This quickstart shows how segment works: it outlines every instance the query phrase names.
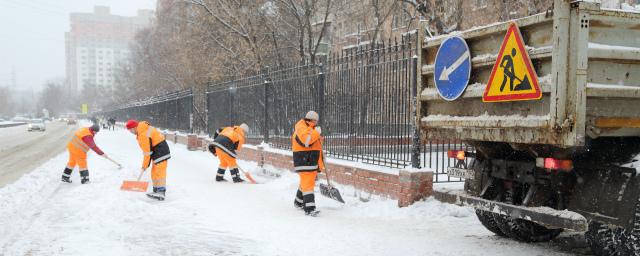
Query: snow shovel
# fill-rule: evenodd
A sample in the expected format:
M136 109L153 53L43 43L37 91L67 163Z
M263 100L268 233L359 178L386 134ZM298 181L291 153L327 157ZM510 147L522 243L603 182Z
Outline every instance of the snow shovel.
M118 170L122 169L122 165L109 157L105 155L103 155L104 158L108 160L117 165L118 169Z
M120 189L122 190L140 192L146 192L149 184L149 182L145 181L140 181L141 178L145 170L144 170L142 171L141 171L137 181L123 181L123 182Z
M325 166L325 175L327 180L327 184L320 183L319 185L321 194L324 196L337 201L341 203L345 203L338 189L332 186L330 182L329 172L328 171ZM323 158L323 164L324 162L324 156Z
M238 167L240 170L250 183L255 184L257 183L253 178L251 174L239 166Z

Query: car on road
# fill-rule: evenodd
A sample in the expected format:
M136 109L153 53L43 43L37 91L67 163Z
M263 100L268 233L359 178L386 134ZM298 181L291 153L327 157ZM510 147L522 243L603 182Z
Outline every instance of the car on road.
M77 123L75 119L71 118L68 118L67 121L67 125L75 125Z
M29 132L36 130L39 131L43 131L43 133L46 129L46 126L44 120L42 119L33 119L31 120L30 120L28 125L27 127Z

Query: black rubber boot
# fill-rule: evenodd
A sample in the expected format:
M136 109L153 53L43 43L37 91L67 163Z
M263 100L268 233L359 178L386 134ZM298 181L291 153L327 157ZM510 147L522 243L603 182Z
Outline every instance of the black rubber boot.
M236 168L235 168L231 170L230 171L232 178L233 182L236 183L244 182L244 180L240 178L239 174L239 170Z
M224 175L226 170L224 169L219 168L217 171L216 177L216 181L219 182L225 182L228 180L224 179Z
M82 170L84 171L80 171L81 181L82 184L88 184L90 182L89 179L89 174L88 170Z
M164 187L153 187L153 193L151 193L145 194L150 198L155 199L160 201L164 201L165 200L165 196L166 188Z
M302 193L300 189L298 189L296 193L296 196L294 202L294 207L298 209L303 209L304 204L303 203L303 197Z
M307 193L302 193L303 195L304 209L306 215L315 216L319 215L317 214L320 212L316 210L315 201L315 197L313 192L305 192Z
M61 180L63 182L72 183L71 179L70 181L71 174L73 170L68 168L65 168L62 175Z

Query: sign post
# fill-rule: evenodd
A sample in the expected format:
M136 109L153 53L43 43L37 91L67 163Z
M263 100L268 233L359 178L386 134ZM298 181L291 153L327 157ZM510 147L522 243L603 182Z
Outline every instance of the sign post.
M81 113L84 114L88 114L88 104L84 103L86 104L82 104L81 109Z

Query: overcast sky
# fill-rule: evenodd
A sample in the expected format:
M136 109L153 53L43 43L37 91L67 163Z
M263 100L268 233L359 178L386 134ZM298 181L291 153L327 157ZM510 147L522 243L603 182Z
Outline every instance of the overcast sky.
M65 74L65 56L64 33L69 30L69 12L92 12L95 5L110 6L112 14L127 16L135 16L138 9L155 9L155 0L0 0L0 86L6 86L11 84L12 70L15 66L17 88L33 88L37 90L49 79L64 78Z

